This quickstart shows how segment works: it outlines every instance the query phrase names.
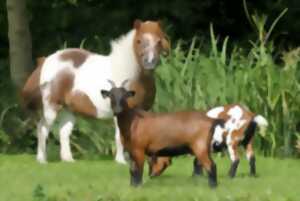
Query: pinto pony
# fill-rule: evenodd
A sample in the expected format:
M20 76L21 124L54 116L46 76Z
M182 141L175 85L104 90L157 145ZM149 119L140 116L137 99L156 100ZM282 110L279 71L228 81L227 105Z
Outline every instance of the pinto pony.
M211 118L218 119L223 119L225 122L224 128L224 132L215 132L213 137L212 144L213 150L217 152L223 150L226 146L232 163L228 173L231 178L235 177L238 166L240 161L238 153L238 146L241 145L245 148L246 152L246 158L248 159L250 168L250 176L256 176L256 171L255 156L253 148L253 141L256 128L264 129L268 124L267 120L262 116L254 113L250 111L246 108L238 104L233 104L229 105L221 106L213 108L207 111L206 115ZM159 176L171 163L171 158L165 157L160 157L156 161L150 160L150 176Z
M169 43L158 22L150 21L143 22L139 20L135 20L133 29L123 36L111 43L112 47L111 53L106 56L94 53L81 49L67 49L61 50L45 58L31 75L25 84L22 93L25 105L35 109L42 107L42 116L37 127L38 144L37 153L37 160L41 163L47 162L46 153L46 141L51 127L62 108L66 108L69 112L65 116L60 123L59 131L61 148L60 153L61 160L66 161L73 161L73 158L70 146L70 137L75 123L74 112L95 118L112 118L113 114L109 100L105 100L99 93L101 89L110 89L111 86L107 83L107 79L113 80L114 82L119 84L128 79L134 80L128 88L136 91L137 97L128 100L131 107L140 107L148 110L152 105L154 100L155 92L153 69L157 66L161 54L169 50ZM116 160L120 162L125 162L122 145L120 141L120 133L116 124L116 135L117 151Z
M112 109L117 118L117 122L121 132L121 137L125 150L129 152L131 163L130 162L131 185L136 186L142 184L143 168L146 154L152 159L161 156L175 156L185 154L193 154L196 158L194 165L194 175L198 175L201 167L198 164L202 165L208 173L209 177L209 185L214 188L217 184L216 166L211 157L210 152L212 136L215 130L221 131L224 122L207 117L204 113L193 111L155 114L134 108L130 108L127 103L127 99L135 95L135 91L129 91L124 88L124 82L121 87L117 87L111 80L112 87L111 90L101 90L101 93L104 98L108 98L111 102Z

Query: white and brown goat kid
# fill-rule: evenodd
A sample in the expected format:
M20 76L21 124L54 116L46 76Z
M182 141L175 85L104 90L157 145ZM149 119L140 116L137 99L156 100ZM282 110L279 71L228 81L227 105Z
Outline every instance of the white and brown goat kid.
M253 147L254 134L257 127L262 129L268 125L268 123L266 119L260 115L255 114L244 107L238 104L231 104L229 105L221 106L213 108L207 111L207 116L216 119L222 119L225 123L224 128L221 127L217 127L214 134L212 142L212 147L215 152L224 150L223 148L227 147L232 163L229 172L229 176L233 178L236 174L237 168L239 163L238 146L241 145L246 149L246 156L249 162L250 170L250 175L254 176L256 173L256 165L254 152ZM158 157L157 159L151 160L149 165L150 169L149 173L151 177L161 175L167 167L171 165L171 157ZM201 172L201 166L199 163L197 167L200 167L199 172Z
M238 104L231 104L229 105L221 106L210 109L207 113L207 116L212 118L219 119L223 119L225 122L224 128L219 129L226 129L222 132L215 133L213 139L212 143L214 151L221 151L222 147L227 147L231 161L232 161L231 167L229 171L229 177L235 177L238 165L240 161L238 151L238 146L241 145L245 148L246 152L246 158L248 159L250 168L250 175L255 177L256 173L256 169L255 154L253 148L253 143L255 131L257 127L262 128L266 127L268 124L267 120L262 116L251 112L244 107Z
M64 117L60 123L59 131L61 148L60 153L62 161L73 161L70 145L70 136L72 132L75 121L73 114L74 112L95 118L112 118L113 116L109 100L104 100L99 91L102 89L109 89L110 85L107 82L107 78L119 84L128 79L134 80L128 88L133 89L137 92L137 96L129 100L129 104L133 107L138 106L145 109L149 109L153 104L155 93L154 77L152 69L156 67L160 57L160 54L169 49L169 44L158 22L150 21L143 22L136 20L133 29L128 33L117 40L112 42L112 50L110 54L106 56L94 53L81 49L66 49L58 51L38 63L38 66L28 79L23 89L22 94L25 106L35 110L42 109L42 117L38 124L37 131L38 139L37 160L42 163L46 163L46 141L50 130L58 114L62 108L66 108L69 112ZM125 162L123 155L123 148L120 140L118 128L116 124L116 135L117 151L116 160L120 162Z
M127 99L134 96L135 92L126 90L123 86L117 87L110 81L113 86L110 91L105 90L101 90L102 97L110 99L113 111L117 118L117 122L121 132L121 137L125 150L129 152L131 160L130 175L131 173L131 184L135 186L142 183L143 170L145 155L152 157L167 156L175 156L185 154L191 154L195 155L197 159L208 173L209 183L210 187L215 187L217 184L216 166L212 159L210 154L212 135L215 129L222 126L222 122L211 118L207 117L205 113L194 111L156 114L133 108L128 108ZM194 176L199 173L197 163L194 163Z

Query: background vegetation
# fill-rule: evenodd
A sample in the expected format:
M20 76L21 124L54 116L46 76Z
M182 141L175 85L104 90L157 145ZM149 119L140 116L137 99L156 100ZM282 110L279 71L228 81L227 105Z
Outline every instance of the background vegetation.
M136 1L132 0L124 1L72 0L35 1L27 0L27 4L30 28L32 36L33 58L50 54L58 49L65 47L81 47L104 54L109 52L109 41L131 29L132 23L135 18L148 19L159 19L163 21L165 29L172 40L172 51L167 58L162 58L162 62L156 72L157 76L156 80L158 89L154 111L171 111L192 108L203 110L220 104L233 103L242 103L254 111L265 116L270 124L268 130L256 137L257 150L264 155L285 157L290 156L300 157L296 147L300 147L300 63L300 50L298 46L300 41L299 14L298 8L300 4L297 0L274 1L270 0L262 1L255 0L247 2L249 14L243 5L243 1L208 0L196 1ZM0 142L0 151L4 153L34 153L36 148L35 125L19 106L18 91L12 84L8 62L7 13L5 2L1 0L0 5ZM99 121L79 117L72 140L72 147L78 157L90 158L97 154L110 154L114 152L113 132L112 121ZM49 151L53 158L57 158L59 142L57 138L57 133L55 129L49 140ZM33 67L28 65L27 69L28 73Z

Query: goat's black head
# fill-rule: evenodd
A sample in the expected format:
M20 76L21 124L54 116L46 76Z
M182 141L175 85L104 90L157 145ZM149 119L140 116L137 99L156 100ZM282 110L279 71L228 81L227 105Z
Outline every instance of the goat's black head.
M105 90L101 90L102 97L105 98L109 98L111 102L111 105L114 115L116 115L122 112L128 107L127 103L127 99L135 95L135 93L134 91L130 91L125 88L125 86L128 81L129 80L126 80L122 83L120 87L116 87L115 83L113 81L109 80L108 81L112 86L112 87L109 91Z

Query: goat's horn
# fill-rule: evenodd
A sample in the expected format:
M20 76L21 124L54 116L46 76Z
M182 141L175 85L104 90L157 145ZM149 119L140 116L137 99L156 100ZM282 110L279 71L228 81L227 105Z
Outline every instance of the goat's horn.
M125 87L125 86L129 81L129 79L127 79L123 81L121 85L121 87Z
M115 83L111 80L108 79L107 81L110 83L113 88L117 87L116 86Z

